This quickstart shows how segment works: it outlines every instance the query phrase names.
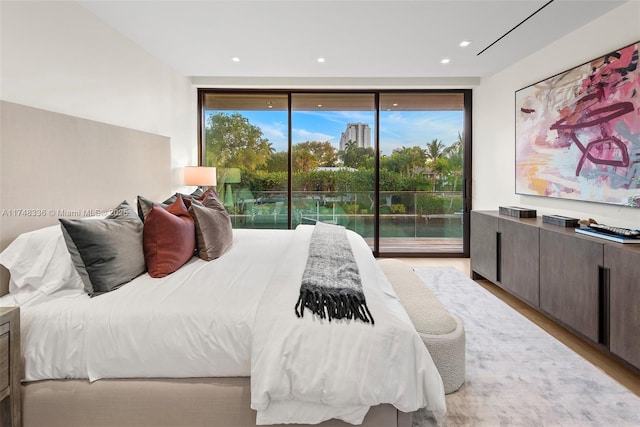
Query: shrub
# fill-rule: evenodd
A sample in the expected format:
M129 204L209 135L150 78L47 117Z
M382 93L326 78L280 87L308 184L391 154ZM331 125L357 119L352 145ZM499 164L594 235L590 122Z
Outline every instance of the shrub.
M360 209L359 205L355 204L346 204L343 206L345 214L358 214L358 213Z
M406 213L406 208L404 204L392 204L390 207L390 212L393 214L402 214Z

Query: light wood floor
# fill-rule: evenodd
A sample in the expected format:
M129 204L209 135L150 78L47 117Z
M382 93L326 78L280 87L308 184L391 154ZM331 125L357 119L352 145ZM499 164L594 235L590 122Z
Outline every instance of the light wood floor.
M597 367L634 393L640 397L640 375L582 340L564 328L518 299L512 296L497 286L485 280L475 281L523 315ZM470 277L470 264L469 259L459 258L397 258L415 267L442 266L450 266L458 269Z

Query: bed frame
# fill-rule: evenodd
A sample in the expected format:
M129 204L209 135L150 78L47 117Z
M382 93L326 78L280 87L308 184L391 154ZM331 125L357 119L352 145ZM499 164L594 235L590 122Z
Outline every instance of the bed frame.
M124 199L133 202L138 194L158 201L172 194L170 144L168 137L147 133L7 102L0 101L1 114L0 181L0 208L16 215L3 215L0 227L0 250L4 249L19 234L58 223L57 217L101 209L111 209ZM21 393L23 426L105 427L120 426L150 427L169 426L206 426L245 427L255 425L256 413L250 407L250 378L137 379L100 380L92 383L85 380L52 380L22 383ZM372 407L362 425L366 427L410 427L412 419L411 414L402 413L389 404ZM8 292L9 271L0 266L0 296ZM338 420L330 420L318 425L324 427L342 427L350 425Z
M100 380L93 383L79 380L63 380L34 382L23 385L23 427L38 426L58 427L79 426L111 427L116 426L148 427L171 426L205 426L246 427L255 425L256 412L250 409L250 378L196 378L188 379ZM411 415L400 412L390 405L382 405L371 408L362 426L372 427L411 426ZM336 419L318 424L322 427L346 427L351 425Z

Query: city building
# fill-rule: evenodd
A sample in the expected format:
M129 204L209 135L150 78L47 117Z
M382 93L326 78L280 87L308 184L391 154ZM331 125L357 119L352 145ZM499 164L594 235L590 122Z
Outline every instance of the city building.
M371 133L370 126L365 123L348 123L345 131L341 134L340 143L340 150L343 151L349 141L356 141L357 147L366 148L371 147Z

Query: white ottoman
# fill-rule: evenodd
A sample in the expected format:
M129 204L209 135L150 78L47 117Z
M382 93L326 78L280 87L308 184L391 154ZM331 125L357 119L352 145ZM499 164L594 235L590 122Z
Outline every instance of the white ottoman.
M464 325L460 319L452 315L429 289L425 285L416 274L411 266L401 261L392 259L379 259L378 263L393 287L418 333L427 347L443 381L445 393L450 394L459 389L464 382L465 372L465 336Z

